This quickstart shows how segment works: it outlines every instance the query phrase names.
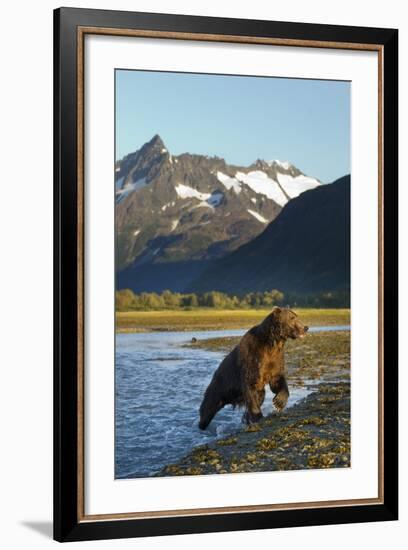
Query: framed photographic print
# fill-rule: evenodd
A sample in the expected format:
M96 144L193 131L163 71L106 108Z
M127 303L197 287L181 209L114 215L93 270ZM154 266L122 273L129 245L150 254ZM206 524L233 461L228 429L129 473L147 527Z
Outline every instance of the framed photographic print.
M55 209L54 536L59 541L146 536L397 519L397 30L62 8L54 16Z

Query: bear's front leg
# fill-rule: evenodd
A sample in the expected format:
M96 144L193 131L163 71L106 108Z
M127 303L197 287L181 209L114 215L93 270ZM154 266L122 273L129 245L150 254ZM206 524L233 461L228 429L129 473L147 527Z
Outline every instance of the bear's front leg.
M283 375L273 379L270 383L270 387L272 392L276 394L273 400L273 404L276 409L280 412L284 409L287 403L289 396L289 392L286 380Z

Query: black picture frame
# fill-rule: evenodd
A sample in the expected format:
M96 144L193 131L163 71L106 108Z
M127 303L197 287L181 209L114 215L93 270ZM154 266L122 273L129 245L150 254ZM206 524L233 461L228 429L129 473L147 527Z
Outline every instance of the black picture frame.
M68 541L273 528L282 527L396 520L398 516L398 423L397 415L398 377L397 371L398 327L397 307L398 145L398 31L394 29L373 28L175 15L67 8L61 8L54 11L54 324L54 538L58 541ZM110 520L80 520L78 486L79 457L78 452L78 389L81 383L77 368L81 328L76 312L82 291L78 286L78 265L81 253L78 244L78 202L80 198L78 187L78 77L78 31L79 27L96 27L120 30L129 29L224 36L255 37L328 43L371 44L380 46L383 55L382 102L383 123L382 128L383 218L382 236L383 256L382 282L383 334L382 353L387 366L383 374L383 457L383 491L381 502L346 506L325 506L267 511L218 513Z

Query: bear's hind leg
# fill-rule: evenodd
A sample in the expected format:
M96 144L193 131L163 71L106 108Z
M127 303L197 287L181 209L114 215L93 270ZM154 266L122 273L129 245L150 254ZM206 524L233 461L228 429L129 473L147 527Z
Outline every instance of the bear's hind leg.
M226 403L217 388L217 383L211 382L206 391L202 402L200 408L200 415L199 428L204 431L208 426L216 414L223 408Z
M246 409L243 416L243 421L247 424L252 424L258 422L263 416L261 409L261 406L264 400L265 396L265 389L259 390L247 388L244 394L245 403Z

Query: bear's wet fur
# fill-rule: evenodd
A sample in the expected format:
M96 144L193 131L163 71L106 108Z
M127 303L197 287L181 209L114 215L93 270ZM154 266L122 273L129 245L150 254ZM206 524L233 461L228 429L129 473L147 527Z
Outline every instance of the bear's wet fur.
M209 385L206 390L200 408L199 428L205 430L217 412L228 404L245 407L243 418L247 424L258 422L262 415L261 408L265 395L265 385L268 384L275 395L273 399L273 404L278 411L282 410L286 405L289 395L286 379L284 360L284 344L288 338L300 338L304 336L308 329L299 319L296 313L287 308L275 307L272 311L260 324L253 327L242 337L239 343L222 361L215 372Z

